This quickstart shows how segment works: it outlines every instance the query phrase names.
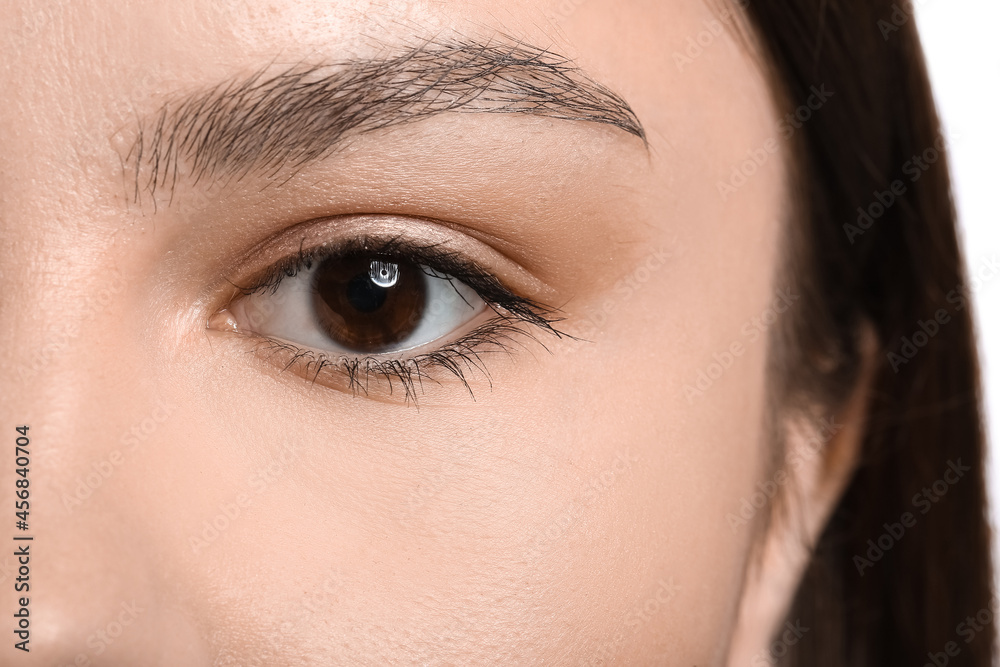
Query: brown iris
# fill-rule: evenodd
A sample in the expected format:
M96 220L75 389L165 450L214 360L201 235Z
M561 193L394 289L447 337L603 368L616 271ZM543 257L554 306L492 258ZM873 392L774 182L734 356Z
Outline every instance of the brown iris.
M334 342L352 351L373 353L383 351L410 336L421 320L426 303L426 278L420 267L412 263L398 262L369 255L350 255L324 260L314 275L314 302L320 325Z

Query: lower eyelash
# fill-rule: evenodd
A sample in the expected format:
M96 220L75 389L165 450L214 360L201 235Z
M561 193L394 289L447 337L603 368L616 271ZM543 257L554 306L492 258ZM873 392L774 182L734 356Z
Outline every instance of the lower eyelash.
M526 330L522 324L526 322L559 338L579 339L551 326L562 319L535 312L531 318L520 314L502 313L492 306L498 315L481 325L461 338L438 349L406 358L382 358L372 355L353 357L345 355L333 356L277 339L252 335L261 340L253 351L291 354L290 358L281 370L286 371L297 366L304 375L311 376L314 384L323 374L334 373L346 378L353 394L362 393L368 395L372 380L388 382L390 396L394 390L394 383L398 381L404 392L404 402L417 401L418 388L422 394L424 379L439 383L430 373L436 368L457 377L474 400L476 399L466 373L478 370L486 377L492 390L492 377L481 355L500 351L510 357L516 346L527 349L520 337L525 337L549 351L533 332Z

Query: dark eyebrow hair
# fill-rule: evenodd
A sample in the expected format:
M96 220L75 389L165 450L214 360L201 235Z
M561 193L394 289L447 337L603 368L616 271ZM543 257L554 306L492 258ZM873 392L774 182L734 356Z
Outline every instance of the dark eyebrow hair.
M135 171L134 199L138 201L143 190L153 196L160 187L174 188L179 175L179 163L185 161L185 173L196 182L205 177L241 178L256 170L273 175L286 168L297 169L334 151L346 137L398 125L445 112L521 113L552 118L608 124L646 141L646 135L636 115L623 98L587 76L569 60L545 49L505 39L488 42L429 42L390 57L293 66L276 74L269 68L163 105L158 112L140 122L135 140L122 162Z

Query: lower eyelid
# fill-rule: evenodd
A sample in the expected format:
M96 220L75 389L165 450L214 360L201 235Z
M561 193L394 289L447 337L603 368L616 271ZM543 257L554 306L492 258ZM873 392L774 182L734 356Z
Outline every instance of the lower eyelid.
M473 396L476 388L492 388L492 374L487 357L499 351L505 359L528 341L535 339L534 333L524 329L523 323L512 322L506 316L494 314L488 321L479 324L459 338L443 345L411 355L389 355L333 356L278 339L249 334L239 334L252 342L254 354L282 373L291 372L311 383L374 399L392 402L418 401L432 385L457 388L464 394Z

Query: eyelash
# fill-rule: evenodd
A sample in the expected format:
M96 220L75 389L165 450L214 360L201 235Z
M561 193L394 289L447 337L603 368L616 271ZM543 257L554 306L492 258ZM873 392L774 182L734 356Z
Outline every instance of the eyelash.
M351 392L368 394L372 378L387 380L390 396L396 381L403 387L405 402L416 401L418 386L423 394L423 379L436 381L428 372L435 368L450 372L475 399L466 372L476 368L483 373L492 389L492 378L480 354L498 351L511 355L515 345L524 346L516 337L525 336L549 350L534 334L544 332L560 338L575 338L552 325L563 320L559 310L512 292L495 276L453 251L448 250L436 243L422 244L397 236L386 238L359 236L334 246L317 246L280 260L246 286L232 285L244 296L261 293L274 294L285 279L290 278L324 260L353 253L365 253L414 263L453 280L459 280L472 288L496 315L459 339L434 350L405 358L381 358L377 355L333 356L278 339L250 332L244 335L263 340L254 350L291 354L283 370L299 366L304 375L311 375L314 383L326 372L339 372L346 375Z

